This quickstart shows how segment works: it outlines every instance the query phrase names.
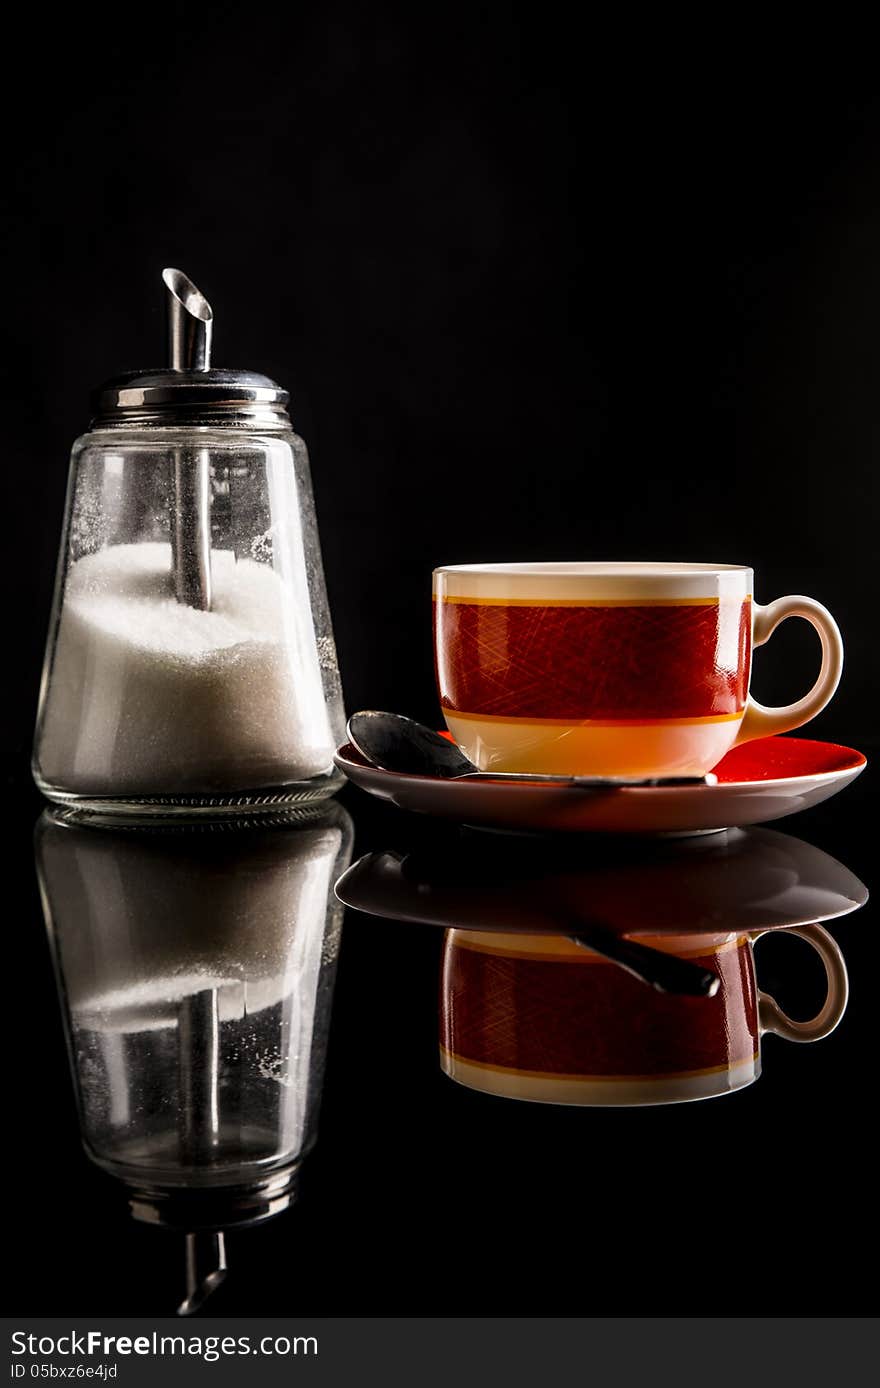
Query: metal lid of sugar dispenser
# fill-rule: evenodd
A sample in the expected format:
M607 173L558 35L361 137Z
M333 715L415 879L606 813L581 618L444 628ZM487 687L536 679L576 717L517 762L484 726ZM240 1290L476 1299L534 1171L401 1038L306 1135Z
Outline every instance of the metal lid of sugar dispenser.
M290 394L267 376L251 371L211 368L213 312L206 298L181 270L166 267L162 275L167 292L168 368L125 373L104 383L93 395L93 428L122 427L133 428L172 427L257 428L261 430L290 429L286 407Z

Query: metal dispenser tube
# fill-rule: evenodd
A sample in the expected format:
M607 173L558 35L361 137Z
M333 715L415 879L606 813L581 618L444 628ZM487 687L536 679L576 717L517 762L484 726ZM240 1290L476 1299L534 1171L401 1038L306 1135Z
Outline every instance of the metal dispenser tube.
M205 449L175 451L173 462L174 482L174 513L172 529L172 560L175 595L179 603L204 610L211 608L211 522L210 455ZM210 367L213 314L207 300L183 272L173 268L163 270L163 280L168 291L167 308L169 365L173 371L208 371Z

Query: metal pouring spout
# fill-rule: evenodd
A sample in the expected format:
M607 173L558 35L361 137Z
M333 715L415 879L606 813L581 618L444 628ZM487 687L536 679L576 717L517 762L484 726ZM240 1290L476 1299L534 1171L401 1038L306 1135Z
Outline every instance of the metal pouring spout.
M162 277L169 294L167 305L168 348L169 366L176 371L205 371L210 369L213 317L211 306L190 279L180 270L170 267L163 270Z

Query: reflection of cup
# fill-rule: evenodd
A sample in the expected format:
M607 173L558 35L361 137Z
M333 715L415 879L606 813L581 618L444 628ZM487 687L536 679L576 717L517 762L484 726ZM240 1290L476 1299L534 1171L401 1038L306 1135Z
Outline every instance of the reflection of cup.
M741 566L690 564L523 564L460 565L434 570L435 669L444 716L456 741L480 769L546 773L666 775L702 773L710 770L735 743L800 727L818 713L834 694L842 664L841 636L829 612L808 597L784 597L764 607L753 604L753 571ZM822 643L823 665L813 689L795 704L767 710L748 697L752 646L763 644L787 616L802 616L817 629Z
M752 946L755 936L653 938L652 946L692 959L718 975L721 985L713 998L689 998L656 992L604 959L562 937L449 930L445 938L441 994L440 1049L442 1069L459 1083L491 1094L540 1102L593 1106L663 1104L718 1096L751 1084L760 1075L760 1038L768 1031L795 1041L817 1041L835 1029L847 1005L847 971L838 947L826 930L815 924L788 930L810 943L822 959L827 979L827 997L818 1015L806 1022L792 1021L771 997L757 990Z

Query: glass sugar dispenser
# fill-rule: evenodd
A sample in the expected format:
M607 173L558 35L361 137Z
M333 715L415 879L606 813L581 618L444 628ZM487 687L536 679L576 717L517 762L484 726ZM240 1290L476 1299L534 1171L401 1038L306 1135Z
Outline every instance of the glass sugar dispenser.
M92 426L73 446L65 523L38 712L33 768L38 787L52 800L99 811L168 814L265 812L268 806L314 801L334 792L342 781L331 760L345 729L341 688L325 588L306 446L290 427L287 393L265 375L211 368L212 307L180 270L166 269L169 367L115 378L97 390Z

